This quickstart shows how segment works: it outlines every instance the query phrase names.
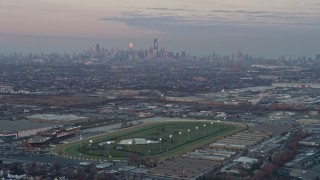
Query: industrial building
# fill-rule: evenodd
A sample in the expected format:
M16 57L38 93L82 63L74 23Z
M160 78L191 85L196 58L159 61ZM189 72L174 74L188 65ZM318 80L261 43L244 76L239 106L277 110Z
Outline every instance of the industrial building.
M251 146L263 141L264 140L268 138L268 134L263 132L257 131L252 131L246 130L248 131L241 132L236 134L232 136L221 139L216 142L209 145L210 148L219 148L224 149L239 150L244 149Z
M0 138L4 141L9 141L20 138L24 138L29 137L35 135L39 132L44 131L55 128L57 126L56 124L44 123L31 122L24 120L11 121L7 120L1 120L0 123Z
M89 119L88 117L84 117L73 115L65 115L47 114L34 114L36 115L28 116L27 115L27 119L31 121L38 122L44 122L58 124L70 124L74 123L87 121Z
M80 126L58 126L60 127L55 127L55 128L44 131L38 132L37 135L25 141L25 145L28 147L41 147L48 144L57 142L67 137L74 135L80 131Z
M273 83L272 85L273 87L282 88L314 88L318 89L320 88L320 84L318 83Z
M0 85L0 93L9 93L13 91L13 87L12 86L8 86Z

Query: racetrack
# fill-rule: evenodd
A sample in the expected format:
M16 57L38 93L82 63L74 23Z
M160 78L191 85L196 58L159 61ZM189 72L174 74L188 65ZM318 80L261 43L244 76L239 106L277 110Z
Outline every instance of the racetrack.
M86 159L109 160L126 160L130 157L156 157L162 159L186 152L214 141L224 136L233 134L243 130L247 127L239 124L206 120L166 119L164 122L163 119L160 121L154 121L154 123L145 124L123 129L76 141L55 147L52 151L55 154L76 158Z

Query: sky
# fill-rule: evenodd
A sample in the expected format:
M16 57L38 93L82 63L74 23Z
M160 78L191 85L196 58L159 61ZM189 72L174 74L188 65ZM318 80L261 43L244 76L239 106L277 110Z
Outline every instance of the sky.
M313 57L320 52L320 0L200 0L116 0L92 0L88 1L82 0L0 0L0 53L20 52L25 53L31 52L35 53L42 52L80 52L85 48L94 47L96 43L108 49L127 48L132 41L135 49L147 49L152 46L154 37L158 38L160 48L164 46L171 51L186 51L194 55L208 55L214 53L225 55L236 53L239 48L244 52L255 56L268 57L277 57L284 56L300 57L304 56Z

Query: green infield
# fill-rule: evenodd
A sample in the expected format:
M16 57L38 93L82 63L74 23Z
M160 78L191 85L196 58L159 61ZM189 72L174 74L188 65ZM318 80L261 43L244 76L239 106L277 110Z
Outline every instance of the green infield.
M163 158L189 151L209 143L225 135L233 134L245 128L240 125L210 121L167 121L165 122L142 125L124 129L118 131L81 140L72 143L59 146L54 149L55 153L80 158L103 159L115 160L116 159L121 160L128 159L128 157L154 157Z

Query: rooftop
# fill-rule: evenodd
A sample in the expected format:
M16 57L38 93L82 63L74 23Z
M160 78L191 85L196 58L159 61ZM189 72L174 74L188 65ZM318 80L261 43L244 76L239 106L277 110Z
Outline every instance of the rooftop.
M14 121L6 120L0 120L0 133L11 133L33 129L48 127L56 126L56 124L45 123L29 122L31 121L21 120Z
M239 157L238 159L232 160L235 162L248 163L252 164L256 162L258 162L258 160L256 159L243 156Z
M66 121L71 121L76 120L87 119L87 117L83 117L74 115L64 115L48 114L38 114L30 116L29 117L29 118L40 119L51 121L58 121L56 120L63 121L61 120Z

